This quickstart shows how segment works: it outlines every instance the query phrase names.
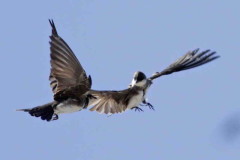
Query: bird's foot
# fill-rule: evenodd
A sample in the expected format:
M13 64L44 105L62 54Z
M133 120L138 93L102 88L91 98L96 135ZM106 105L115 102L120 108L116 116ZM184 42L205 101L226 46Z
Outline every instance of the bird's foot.
M139 111L143 112L143 110L139 107L134 107L130 109L135 109L135 111L138 111L141 112Z
M54 114L53 117L52 121L53 120L58 120L58 118L59 118L57 114Z
M155 110L152 104L148 102L146 102L145 100L141 103L143 103L143 106L148 106L149 108L150 109Z

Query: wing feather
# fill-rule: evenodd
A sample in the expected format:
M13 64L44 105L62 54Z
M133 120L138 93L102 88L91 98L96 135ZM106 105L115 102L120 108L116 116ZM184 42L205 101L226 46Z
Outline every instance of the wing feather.
M138 91L134 88L129 88L124 90L118 91L102 91L90 90L88 93L97 98L89 105L92 105L93 107L89 109L92 111L96 111L100 113L111 114L120 113L125 111L129 108L127 108L130 98L138 93Z
M83 68L75 55L71 49L68 45L58 34L54 23L53 20L49 20L50 24L52 28L52 34L50 37L51 41L50 42L50 48L51 54L50 52L51 62L50 60L51 68L51 72L49 77L50 83L50 85L54 94L54 99L57 100L65 99L69 97L70 96L74 96L78 97L88 91L91 87L90 77L87 77L85 70Z
M197 67L204 64L208 63L220 57L221 56L216 56L216 52L211 52L210 50L206 50L199 53L198 54L199 49L195 49L195 50L187 52L184 56L181 57L176 61L168 67L161 72L157 72L150 77L148 78L151 80L155 79L161 76L170 74L172 73L181 71Z

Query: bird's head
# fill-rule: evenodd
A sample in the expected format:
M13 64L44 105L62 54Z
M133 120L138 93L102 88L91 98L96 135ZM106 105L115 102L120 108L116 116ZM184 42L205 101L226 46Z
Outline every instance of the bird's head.
M136 71L138 72L135 72L131 83L130 86L131 87L136 86L140 87L144 87L146 85L147 81L146 75L142 72L140 71Z

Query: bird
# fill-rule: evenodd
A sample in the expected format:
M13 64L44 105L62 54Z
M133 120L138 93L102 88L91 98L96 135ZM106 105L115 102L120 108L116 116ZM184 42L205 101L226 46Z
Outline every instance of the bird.
M38 117L46 121L53 121L59 119L59 114L76 112L89 108L89 110L110 115L124 112L128 110L143 111L141 106L147 106L154 111L153 105L146 100L146 95L148 90L153 83L154 80L162 76L194 68L210 62L220 57L216 53L215 51L208 50L200 51L200 49L189 51L166 68L160 72L155 72L152 76L148 77L142 72L138 71L134 73L133 78L129 86L122 90L95 90L91 88L92 84L92 80L91 76L86 74L86 72L69 46L58 34L56 27L53 20L49 18L49 22L53 33L50 36L50 62L51 66L49 79L53 94L53 101L43 105L25 109L19 109L16 111L21 111L28 112L31 116Z

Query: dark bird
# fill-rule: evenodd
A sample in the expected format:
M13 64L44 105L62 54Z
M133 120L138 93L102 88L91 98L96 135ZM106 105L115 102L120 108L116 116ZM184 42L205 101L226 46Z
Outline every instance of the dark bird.
M90 75L88 76L71 49L68 45L58 34L55 26L53 20L49 20L52 30L52 34L50 37L50 45L51 69L49 78L51 87L54 94L54 100L47 104L28 109L20 109L17 111L23 111L27 112L32 116L39 117L43 120L49 121L58 119L58 115L62 113L69 113L76 112L89 107L91 111L96 111L100 113L110 114L121 113L129 109L134 109L142 112L140 105L145 105L152 109L154 109L152 105L144 99L148 89L152 84L153 80L164 75L167 75L172 73L194 68L212 61L220 57L215 55L217 53L207 50L201 52L197 49L188 52L161 72L157 72L147 79L146 75L140 71L135 72L131 83L127 89L116 91L99 91L91 89L92 80Z

